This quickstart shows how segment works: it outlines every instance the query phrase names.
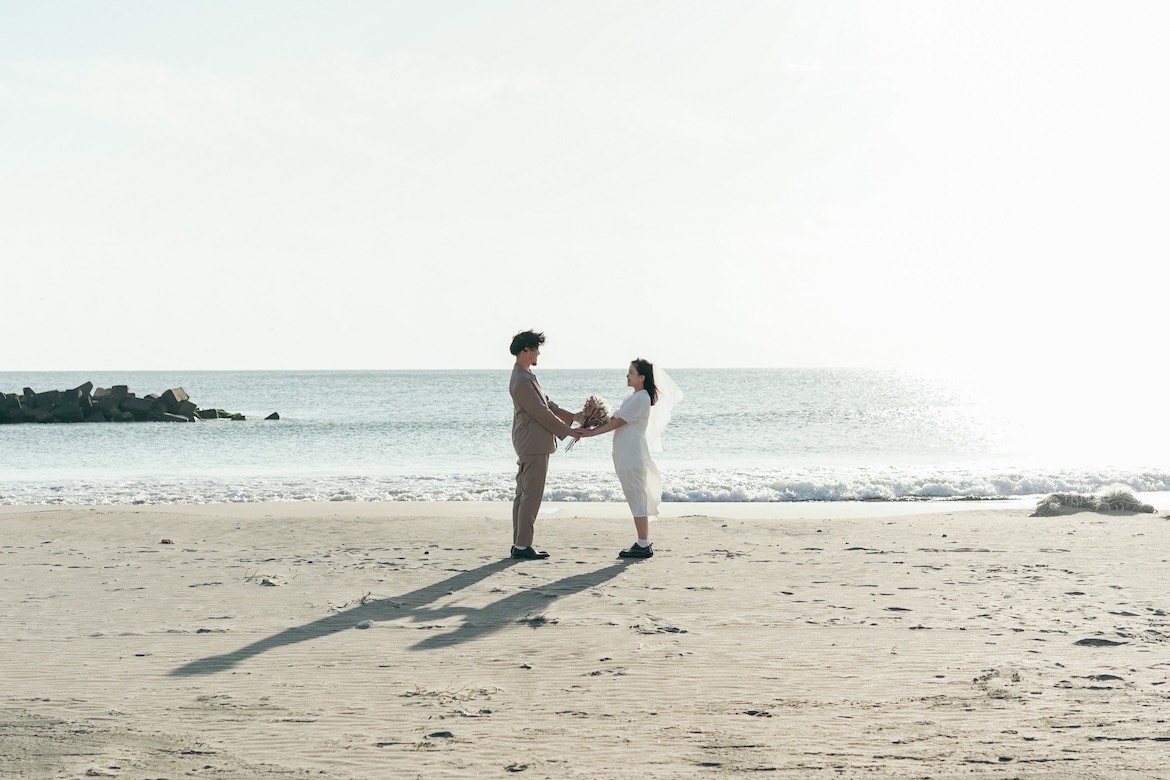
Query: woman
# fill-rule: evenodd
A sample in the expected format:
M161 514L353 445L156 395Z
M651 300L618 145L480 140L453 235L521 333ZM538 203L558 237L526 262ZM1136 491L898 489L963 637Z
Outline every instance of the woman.
M638 540L629 548L618 553L621 558L650 558L654 554L649 535L649 517L657 515L662 491L659 473L649 453L661 451L661 433L669 421L672 407L683 397L678 387L661 369L656 374L653 364L639 357L630 363L626 384L634 390L607 423L596 428L581 431L581 437L590 437L614 431L613 458L615 469L634 518Z

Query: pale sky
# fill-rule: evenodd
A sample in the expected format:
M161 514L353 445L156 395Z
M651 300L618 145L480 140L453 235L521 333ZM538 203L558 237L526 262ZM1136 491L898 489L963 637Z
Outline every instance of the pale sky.
M1165 360L1170 212L1170 4L1159 2L781 2L605 2L354 2L32 2L0 0L0 313L0 370L299 369L491 368L509 366L511 334L532 326L548 334L541 367L622 367L635 355L674 367L973 365L987 363L1054 372L1143 371Z

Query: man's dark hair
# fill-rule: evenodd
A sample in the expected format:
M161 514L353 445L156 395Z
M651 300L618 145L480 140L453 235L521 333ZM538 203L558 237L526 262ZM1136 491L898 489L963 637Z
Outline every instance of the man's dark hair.
M526 349L533 348L539 348L545 341L545 337L543 333L530 330L517 333L513 338L511 344L510 351L513 356L517 356Z

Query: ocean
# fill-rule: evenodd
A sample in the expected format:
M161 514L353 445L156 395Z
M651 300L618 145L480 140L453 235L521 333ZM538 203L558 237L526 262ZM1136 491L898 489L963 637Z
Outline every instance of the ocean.
M961 500L1041 496L1054 492L1096 492L1120 484L1139 494L1170 491L1170 421L1152 381L1055 365L1030 375L987 369L945 373L857 369L677 369L670 372L686 394L664 436L665 451L657 455L667 502L719 502ZM243 413L247 419L173 423L36 424L0 425L0 504L66 505L211 503L265 501L511 501L516 461L510 446L511 403L507 390L510 365L497 370L227 372L0 372L0 392L125 384L140 396L182 386L198 406ZM609 436L585 440L552 456L546 501L623 501L621 489L611 470ZM603 395L615 409L627 393L624 365L607 370L536 369L549 396L564 408L579 408L589 394ZM280 421L263 420L276 411Z

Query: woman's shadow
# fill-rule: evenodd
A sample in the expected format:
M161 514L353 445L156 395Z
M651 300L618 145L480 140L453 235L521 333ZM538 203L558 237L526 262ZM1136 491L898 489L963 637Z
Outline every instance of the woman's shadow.
M195 676L228 670L245 660L274 649L316 639L353 628L365 620L376 622L405 618L418 622L439 620L459 615L464 617L463 624L452 633L433 634L408 649L425 650L446 647L481 638L520 621L534 611L538 612L556 599L593 588L611 579L624 569L627 564L617 563L594 571L567 577L542 587L522 590L484 607L449 606L436 608L429 606L440 598L478 583L519 562L509 559L487 564L398 597L372 600L301 626L290 628L252 643L230 653L194 660L169 672L173 676Z

